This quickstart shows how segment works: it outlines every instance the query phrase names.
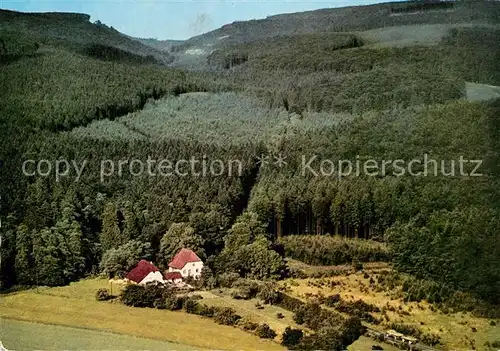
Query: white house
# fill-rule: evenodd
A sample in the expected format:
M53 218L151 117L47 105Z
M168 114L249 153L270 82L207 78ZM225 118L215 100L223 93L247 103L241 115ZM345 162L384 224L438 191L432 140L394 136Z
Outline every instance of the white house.
M163 283L165 282L163 276L160 271L154 271L156 272L151 272L139 282L139 285L144 285L148 283L155 282L159 283Z
M163 276L157 267L151 262L144 260L140 260L136 267L134 268L127 274L126 279L141 285L152 282L165 283Z
M191 250L183 248L177 253L169 264L168 272L179 272L183 278L189 277L190 276L197 280L200 277L203 266L203 263L199 257Z

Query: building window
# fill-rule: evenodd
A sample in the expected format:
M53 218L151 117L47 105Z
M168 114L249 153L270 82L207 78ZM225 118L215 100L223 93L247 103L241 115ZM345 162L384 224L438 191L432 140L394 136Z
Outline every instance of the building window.
M198 273L198 269L194 270L197 272L195 273Z
M188 270L188 275L191 275L191 269Z

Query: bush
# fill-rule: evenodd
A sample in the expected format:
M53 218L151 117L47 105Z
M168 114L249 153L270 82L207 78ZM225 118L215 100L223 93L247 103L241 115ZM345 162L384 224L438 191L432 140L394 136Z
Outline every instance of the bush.
M162 298L156 298L153 303L153 307L159 309L166 309L167 304L166 303L166 299Z
M284 317L285 316L281 313L279 311L276 315L276 318L279 319L283 319Z
M126 286L121 295L121 300L124 304L128 306L139 307L148 307L167 308L167 303L168 302L164 301L172 295L172 291L163 285L149 284L144 286L133 284Z
M148 295L146 294L146 290L144 286L133 284L126 286L121 295L121 302L128 306L139 307L153 307L153 300L150 300Z
M429 334L423 334L421 338L421 342L427 345L432 346L438 345L440 342L441 341L439 335L431 333L427 333Z
M295 322L296 323L300 325L304 324L305 320L305 310L299 310L294 314L293 319Z
M334 294L326 297L323 302L325 304L329 307L334 307L341 299L340 294Z
M306 303L297 298L293 297L289 295L278 291L278 300L276 303L276 305L290 311L295 312L301 309L304 305L305 307Z
M104 288L103 288L96 290L96 300L101 301L105 301L110 299L111 297L111 296L108 289Z
M289 349L299 344L303 336L303 331L300 329L293 329L289 327L287 327L284 332L282 336L282 340L281 344Z
M365 333L366 329L362 324L360 318L354 317L349 317L341 326L340 328L342 345L346 347L356 341L359 337Z
M247 300L253 298L258 294L259 290L259 286L255 281L251 281L243 279L240 279L233 283L233 288L237 288L237 290L232 292L231 296L236 299L242 299Z
M232 286L240 277L238 273L221 273L217 278L218 285L221 287L227 288L231 288Z
M500 340L495 340L497 341L493 341L491 344L491 347L496 348L500 348Z
M338 330L330 327L331 328L325 328L317 333L312 335L304 336L301 341L297 347L297 349L302 350L321 350L340 351L346 349L342 345L341 337Z
M187 313L194 314L196 311L198 306L198 302L197 301L190 298L188 298L184 301L184 305L183 306Z
M280 299L280 295L279 295L275 284L271 282L266 282L260 289L259 293L257 295L258 298L262 300L265 304L270 304L272 305L277 303Z
M211 318L214 317L216 310L217 310L216 307L212 306L208 306L203 304L198 304L198 307L195 313L202 316Z
M123 278L130 269L135 265L136 265L140 258L145 257L149 257L148 253L150 248L150 244L138 241L132 240L116 248L110 249L103 253L101 261L99 266L102 272L111 278L116 276L122 278Z
M219 324L232 326L236 324L241 318L241 316L237 315L233 309L228 307L223 307L225 308L218 309L214 314L214 321Z
M170 296L165 299L165 307L171 311L183 309L182 308L186 299L186 297L184 296L176 297L178 296Z
M245 320L240 323L243 329L243 330L248 331L252 331L256 330L259 325L258 324L251 321Z
M377 306L367 303L362 300L358 300L354 302L351 302L340 299L339 303L337 304L336 309L341 312L345 313L351 316L355 316L360 318L368 322L373 323L375 319L369 312L380 312L380 310Z
M353 269L357 272L357 271L361 271L363 269L363 265L359 260L355 259L352 260L352 265Z
M256 335L260 337L260 338L273 339L276 337L277 333L266 324L261 324L263 325L259 325L255 331Z

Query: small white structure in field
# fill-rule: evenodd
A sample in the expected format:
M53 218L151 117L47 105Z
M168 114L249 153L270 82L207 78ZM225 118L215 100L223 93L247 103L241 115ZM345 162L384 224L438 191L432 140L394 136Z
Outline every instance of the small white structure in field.
M8 351L3 345L1 341L0 342L0 351Z
M148 283L155 282L164 284L165 282L161 273L157 267L151 262L145 260L141 260L135 268L134 268L127 274L126 279L141 285Z
M191 250L183 248L177 253L169 264L168 272L179 272L183 278L190 277L197 279L201 276L201 272L203 267L203 263L199 257Z

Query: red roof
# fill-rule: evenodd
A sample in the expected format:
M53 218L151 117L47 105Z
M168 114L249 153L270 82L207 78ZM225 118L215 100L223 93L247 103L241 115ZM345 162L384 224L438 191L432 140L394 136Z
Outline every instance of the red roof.
M144 260L140 260L136 267L131 270L127 275L126 278L133 281L137 283L141 282L149 273L159 271L157 267L151 262L149 262L143 259Z
M174 281L172 280L182 279L182 274L181 276L180 272L167 272L165 275L165 279Z
M201 259L191 250L182 248L178 253L177 253L169 264L169 268L170 267L177 269L182 269L187 263L194 262L201 262Z

